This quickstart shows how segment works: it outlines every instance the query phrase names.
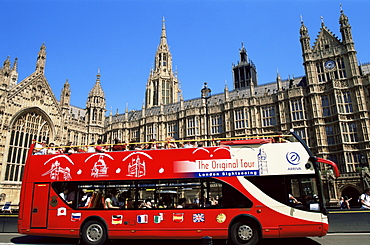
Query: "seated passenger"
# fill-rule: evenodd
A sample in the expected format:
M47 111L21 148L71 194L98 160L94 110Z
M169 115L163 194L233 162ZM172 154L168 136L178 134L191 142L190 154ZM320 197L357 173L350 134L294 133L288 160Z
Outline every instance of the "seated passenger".
M157 207L158 208L166 208L166 205L165 205L163 200L161 200L163 199L159 200Z
M109 192L106 196L104 203L106 205L104 205L105 207L103 208L112 209L120 209L120 207L113 206L112 196Z
M42 143L41 144L37 143L36 142L35 146L33 150L33 154L36 155L42 155L46 154L47 150L46 145L46 141L42 141Z
M148 199L146 201L141 203L139 208L144 209L151 209L152 207L151 201Z
M55 148L55 144L54 143L50 143L49 146L49 148L47 148L47 153L45 154L54 154L58 153L56 149Z
M186 198L180 198L179 201L179 203L176 208L185 208L186 202Z

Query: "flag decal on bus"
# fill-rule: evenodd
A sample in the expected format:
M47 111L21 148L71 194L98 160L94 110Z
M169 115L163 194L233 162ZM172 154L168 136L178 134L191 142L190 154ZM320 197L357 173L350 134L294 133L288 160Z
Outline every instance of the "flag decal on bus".
M72 213L71 216L71 221L80 221L81 219L81 213Z
M193 222L196 223L203 222L205 221L205 217L203 213L196 213L198 214L193 214Z
M112 223L113 225L122 224L122 222L123 216L121 215L112 215Z
M148 215L144 214L146 215L137 215L137 223L141 224L148 223Z
M57 209L57 216L66 216L67 212L65 207L61 207Z
M184 218L184 213L173 213L173 221L177 223L179 223L183 222Z
M158 223L157 224L164 220L164 213L158 213L158 215L154 215L154 223Z

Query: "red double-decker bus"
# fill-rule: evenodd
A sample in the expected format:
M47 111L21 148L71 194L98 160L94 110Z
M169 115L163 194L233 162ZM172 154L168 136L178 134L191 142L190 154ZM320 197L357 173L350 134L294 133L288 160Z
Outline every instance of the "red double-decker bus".
M84 244L102 244L108 239L198 239L207 236L217 239L228 239L235 244L256 244L261 238L276 238L318 236L324 236L328 230L328 221L324 204L321 181L318 162L330 164L338 174L335 163L312 156L307 146L299 142L274 143L269 139L256 139L221 141L219 146L207 147L172 149L120 151L113 152L40 155L32 155L33 145L30 150L25 167L21 195L18 231L23 234L80 238Z

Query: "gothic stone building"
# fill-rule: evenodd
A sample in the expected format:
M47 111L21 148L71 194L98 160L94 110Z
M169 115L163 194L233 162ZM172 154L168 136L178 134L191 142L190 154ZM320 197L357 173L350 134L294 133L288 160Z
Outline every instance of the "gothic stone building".
M366 167L370 156L369 141L370 73L368 64L358 65L351 29L347 16L341 11L339 20L341 39L337 37L322 23L318 36L312 46L307 28L302 21L300 29L300 38L305 76L282 80L278 74L275 82L258 86L256 66L248 58L244 44L240 50L240 61L232 66L233 78L233 89L229 91L227 85L222 93L212 94L208 99L200 98L189 100L183 99L176 74L172 68L172 58L167 41L165 23L163 19L160 41L155 57L155 61L147 82L145 100L141 111L129 111L127 107L125 113L105 116L106 108L105 97L98 72L95 84L88 95L85 109L69 105L71 93L68 81L65 82L59 102L55 97L44 75L46 56L46 46L42 45L38 54L35 72L18 83L17 59L11 64L8 56L0 70L0 183L1 204L7 201L18 202L24 164L27 152L32 140L53 142L58 145L71 142L75 145L85 145L100 139L112 144L115 137L127 141L148 141L152 139L163 140L169 135L177 139L204 139L208 135L213 138L221 138L243 136L268 135L286 131L292 128L305 140L317 156L330 159L336 162L340 168L341 176L337 180L330 169L323 169L323 178L328 204L335 206L339 197L345 195L356 197L368 186L369 174Z

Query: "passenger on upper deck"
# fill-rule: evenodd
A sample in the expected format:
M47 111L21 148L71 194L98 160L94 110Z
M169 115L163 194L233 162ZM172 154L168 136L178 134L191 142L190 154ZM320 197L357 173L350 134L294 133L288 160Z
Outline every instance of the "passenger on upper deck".
M176 143L174 138L170 136L169 136L164 140L166 141L165 146L166 149L178 148L177 144Z
M157 141L155 139L151 139L149 145L148 149L153 150L159 149L158 148L158 144L154 142Z
M36 144L34 148L33 153L35 155L41 155L46 154L47 151L46 146L46 141L42 141L41 144L37 143Z
M95 152L95 146L94 148L95 142L94 142L90 143L90 144L87 148L87 152L91 153L94 152Z
M68 146L64 148L64 153L70 153L68 154L74 153L74 151L72 147L70 146L72 146L72 142L68 142L66 146Z
M114 144L116 144L112 147L112 151L123 151L125 150L125 146L119 138L115 138L114 140Z
M54 154L59 153L55 148L55 147L54 143L50 143L49 146L49 148L47 148L47 154Z
M135 142L137 141L131 140L129 143L129 147L128 145L130 151L131 150L135 150L136 146Z
M100 139L97 140L97 145L95 147L95 152L101 152L99 153L103 152L107 152L106 151L105 147L102 146L101 143L102 145L102 140Z
M190 148L194 147L193 144L192 145L190 141L187 141L186 143L185 141L184 148Z

